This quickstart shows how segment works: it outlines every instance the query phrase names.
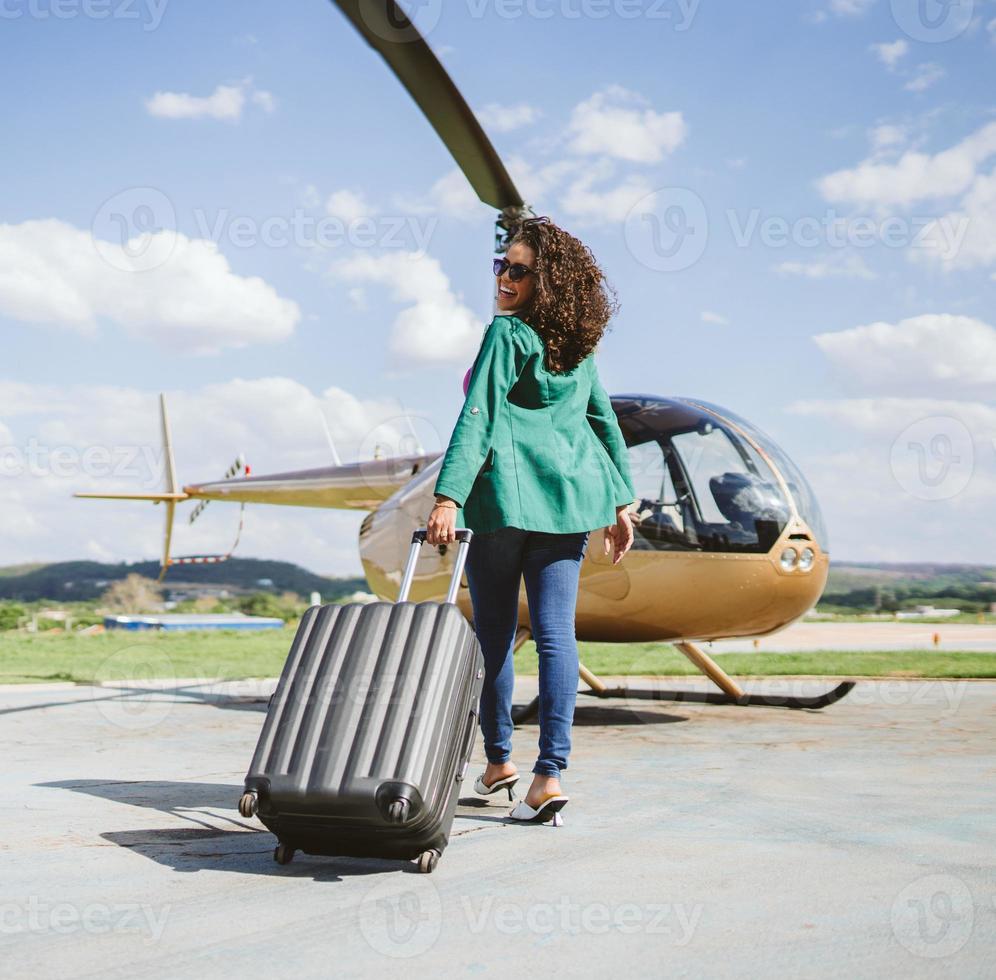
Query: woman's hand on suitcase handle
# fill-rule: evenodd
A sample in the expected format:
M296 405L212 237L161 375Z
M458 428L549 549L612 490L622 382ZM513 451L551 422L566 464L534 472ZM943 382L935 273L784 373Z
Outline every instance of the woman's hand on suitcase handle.
M613 565L621 561L632 545L634 540L634 535L632 523L628 510L628 505L623 505L616 508L617 514L617 523L606 527L604 534L604 552L607 556L610 551L610 541L614 552L612 561Z
M456 542L456 517L457 507L456 502L449 498L442 496L437 496L435 505L427 522L426 542L432 544L442 544Z

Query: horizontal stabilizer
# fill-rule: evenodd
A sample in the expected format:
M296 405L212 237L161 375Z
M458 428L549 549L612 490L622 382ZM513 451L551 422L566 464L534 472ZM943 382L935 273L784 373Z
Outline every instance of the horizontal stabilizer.
M77 492L72 495L79 498L149 501L156 503L167 501L181 502L188 499L189 495L183 492L170 493L164 492L142 493L103 493Z

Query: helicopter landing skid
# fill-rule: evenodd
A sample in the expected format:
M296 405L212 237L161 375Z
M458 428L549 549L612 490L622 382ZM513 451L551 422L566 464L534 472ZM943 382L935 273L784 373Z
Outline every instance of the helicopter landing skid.
M795 710L818 710L833 704L847 695L855 687L856 681L844 681L825 693L813 696L763 695L747 693L706 654L688 641L674 643L706 676L721 688L721 692L708 692L685 690L659 690L624 687L609 688L600 679L584 666L580 667L580 677L590 687L578 694L605 699L624 699L788 708ZM538 716L539 699L535 698L527 704L512 707L512 720L514 724L524 724Z

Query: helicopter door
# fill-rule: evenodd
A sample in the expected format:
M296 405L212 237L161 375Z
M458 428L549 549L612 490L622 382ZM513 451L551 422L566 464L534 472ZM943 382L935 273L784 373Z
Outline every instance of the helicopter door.
M633 551L672 550L689 550L695 547L694 531L690 531L693 503L679 466L670 447L654 439L628 448L629 462L636 498L629 510L634 529ZM605 556L600 534L597 541L589 549L590 560L599 564L611 564L612 555Z

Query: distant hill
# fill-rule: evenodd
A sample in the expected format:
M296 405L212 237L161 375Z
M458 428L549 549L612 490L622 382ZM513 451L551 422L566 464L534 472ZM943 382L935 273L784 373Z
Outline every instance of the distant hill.
M831 561L828 583L820 600L820 605L849 607L857 609L895 609L906 605L944 600L944 605L971 611L983 610L996 601L996 566L943 563L884 563Z
M845 592L853 589L880 586L890 588L900 587L939 588L972 585L996 585L996 566L950 563L875 563L835 561L831 560L830 572L826 592Z
M831 561L829 579L821 601L862 605L873 600L876 590L907 597L944 597L996 601L996 566L934 563L886 563ZM197 566L176 566L170 569L164 584L175 587L210 584L228 587L232 592L294 592L305 598L317 590L327 602L369 588L364 577L333 578L317 575L293 563L235 557L223 563ZM158 561L110 564L90 561L63 562L0 567L0 599L39 600L87 600L99 597L112 582L133 573L154 579L159 575Z
M324 600L331 601L359 590L368 591L367 581L363 577L333 578L316 575L293 563L243 558L233 558L219 564L175 566L167 574L164 585L171 586L215 584L228 587L234 592L294 592L306 598L314 591L319 592ZM159 575L159 563L155 561L110 564L90 561L69 561L50 564L0 568L0 599L75 601L94 599L101 595L111 583L133 573L154 579Z
M35 563L30 563L0 567L0 577L5 577L21 575L34 570L44 567L44 563L37 562Z

